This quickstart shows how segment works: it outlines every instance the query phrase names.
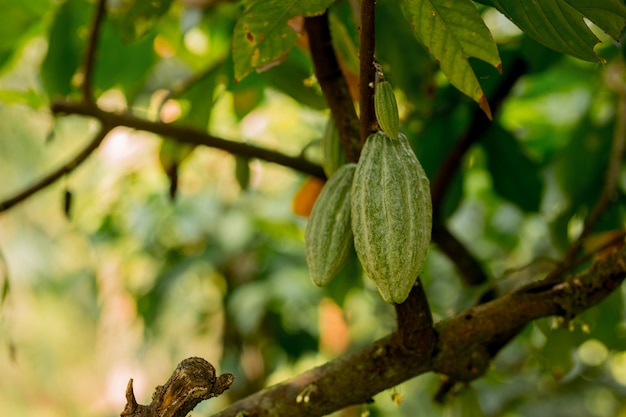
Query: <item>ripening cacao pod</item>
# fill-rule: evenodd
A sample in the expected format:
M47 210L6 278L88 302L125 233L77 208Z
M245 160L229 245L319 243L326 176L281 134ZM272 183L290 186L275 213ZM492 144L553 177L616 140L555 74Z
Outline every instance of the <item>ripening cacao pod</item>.
M390 83L386 81L377 83L374 94L374 106L376 118L381 129L384 132L393 139L397 139L399 134L399 117L397 104L394 92Z
M311 277L314 283L319 286L325 286L336 276L348 259L353 243L353 238L350 219L350 196L352 182L357 164L352 163L341 166L326 183L313 207L305 229L305 254Z
M333 119L329 116L321 142L322 156L322 166L328 179L342 166L348 162L340 139L339 134Z
M385 301L391 303L401 303L406 299L424 265L428 252L432 226L432 205L428 178L404 135L400 134L396 141L383 132L378 132L369 136L363 148L353 180L351 194L351 221L356 252L365 271L374 284Z

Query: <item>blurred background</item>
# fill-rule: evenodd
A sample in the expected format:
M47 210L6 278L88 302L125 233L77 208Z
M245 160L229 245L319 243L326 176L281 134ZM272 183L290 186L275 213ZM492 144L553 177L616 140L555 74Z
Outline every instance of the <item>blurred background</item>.
M124 407L126 383L133 377L138 402L147 404L155 386L164 383L178 363L188 356L201 356L238 379L226 394L199 405L191 416L208 415L247 395L385 336L394 329L394 313L362 274L355 256L327 289L312 285L303 256L303 234L306 218L293 212L294 201L311 179L281 166L237 158L217 149L179 146L155 135L120 127L112 131L89 159L70 174L0 216L0 282L5 294L0 309L0 416L118 416ZM585 216L600 192L616 119L616 98L602 75L621 59L621 50L604 38L605 65L588 63L550 52L526 39L498 14L487 9L484 16L501 46L505 73L514 60L523 56L530 68L508 95L493 130L467 154L446 198L446 224L475 254L493 281L475 289L464 287L451 261L433 246L422 278L436 321L472 305L491 285L508 290L542 277L580 230ZM119 41L104 36L97 104L109 109L132 107L136 116L205 126L213 134L320 161L319 140L329 119L304 49L295 50L277 71L290 71L292 87L280 84L286 73L254 74L236 86L219 72L198 96L169 97L167 88L200 68L200 62L225 63L238 7L229 3L206 11L177 2L139 49L155 62L136 76L106 60ZM548 318L529 325L496 359L490 373L444 407L431 401L441 381L438 375L426 374L377 396L374 403L336 413L345 416L592 416L597 417L626 416L626 330L622 289L565 327ZM21 34L9 47L0 41L0 200L6 199L74 156L97 131L98 124L80 116L53 117L48 109L50 92L62 89L50 80L50 34L67 23L59 10L89 17L93 3L36 1L30 6L12 6L4 21L27 15ZM470 122L475 105L453 89L430 63L402 70L397 52L416 47L414 39L400 38L398 48L379 52L382 63L390 65L389 79L397 85L403 125L432 180L439 162ZM624 213L618 203L603 220L597 232L610 232L623 226ZM488 93L501 76L473 61ZM381 23L401 13L397 7L381 1ZM171 170L173 163L178 167L177 192L171 199ZM432 84L416 79L413 72L431 75ZM87 19L79 20L77 32L83 40ZM620 171L620 202L623 197L626 176ZM398 33L381 33L382 45ZM416 61L424 63L424 51L416 49ZM202 93L211 104L201 107ZM418 102L426 90L435 92Z

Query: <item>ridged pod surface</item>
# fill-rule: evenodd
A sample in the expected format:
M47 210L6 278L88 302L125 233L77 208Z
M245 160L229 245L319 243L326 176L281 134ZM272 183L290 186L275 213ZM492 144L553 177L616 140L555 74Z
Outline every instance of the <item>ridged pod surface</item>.
M399 133L399 116L397 104L393 88L390 83L386 81L377 83L374 95L374 107L377 120L379 125L383 132L384 132L392 138L397 140Z
M321 144L322 154L322 166L327 177L330 178L341 166L345 165L348 161L346 156L340 139L339 134L333 119L330 116L326 125Z
M328 180L317 199L307 223L305 231L305 253L307 262L312 280L317 286L325 286L336 276L348 259L353 243L353 237L350 218L351 214L351 187L357 164L349 163L339 168L332 177Z
M363 148L352 184L351 199L351 220L356 252L365 271L374 284L385 301L391 303L401 303L406 299L425 263L430 243L432 224L432 207L429 180L404 135L400 134L396 141L383 132L378 132L369 136Z

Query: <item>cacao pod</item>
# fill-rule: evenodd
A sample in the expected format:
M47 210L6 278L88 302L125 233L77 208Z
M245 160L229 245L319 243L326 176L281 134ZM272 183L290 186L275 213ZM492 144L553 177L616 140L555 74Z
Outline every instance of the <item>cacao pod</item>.
M340 139L339 134L333 119L329 116L321 142L322 156L322 166L327 177L330 178L340 167L348 162Z
M394 140L381 131L369 136L364 146L355 172L351 193L351 221L356 252L365 271L374 284L385 301L391 303L401 303L406 299L424 265L428 252L432 226L432 205L428 178L404 135L399 133L398 140Z
M375 114L379 125L382 131L392 138L397 140L399 132L399 117L397 104L394 92L390 83L386 81L377 83L374 94L374 104Z
M312 280L317 286L325 286L336 276L348 259L353 243L353 238L350 219L350 196L352 182L357 164L352 163L341 166L327 182L315 202L305 229L305 253L307 262Z

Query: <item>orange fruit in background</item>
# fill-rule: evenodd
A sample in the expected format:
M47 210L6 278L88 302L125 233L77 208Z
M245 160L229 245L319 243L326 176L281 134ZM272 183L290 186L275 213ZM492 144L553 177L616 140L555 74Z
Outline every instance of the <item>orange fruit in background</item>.
M322 189L326 181L316 177L308 177L302 184L294 196L292 203L292 211L296 214L305 217L309 217L314 204Z

